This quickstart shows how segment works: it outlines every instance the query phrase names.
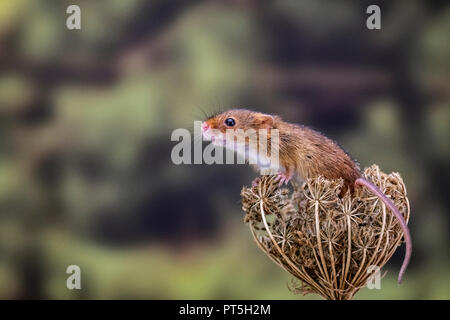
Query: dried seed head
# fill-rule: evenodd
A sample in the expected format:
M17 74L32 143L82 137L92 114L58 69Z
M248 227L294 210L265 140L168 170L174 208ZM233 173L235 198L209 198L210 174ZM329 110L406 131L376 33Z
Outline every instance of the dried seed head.
M296 285L294 281L290 287L293 292L308 293L316 293L327 299L351 299L360 288L366 285L367 280L371 274L367 272L369 266L374 265L382 268L391 257L402 240L403 234L399 224L395 218L379 199L364 188L357 188L353 195L347 193L341 198L339 194L343 184L342 180L330 181L323 178L309 179L301 185L295 185L291 194L287 188L280 189L274 176L263 176L255 187L248 188L244 187L241 192L243 210L246 214L244 220L249 225L255 240L263 251L271 257L274 261L300 281ZM385 193L408 221L409 217L409 202L406 195L406 189L402 179L398 173L385 174L379 170L378 166L374 165L364 170L363 176L371 181Z

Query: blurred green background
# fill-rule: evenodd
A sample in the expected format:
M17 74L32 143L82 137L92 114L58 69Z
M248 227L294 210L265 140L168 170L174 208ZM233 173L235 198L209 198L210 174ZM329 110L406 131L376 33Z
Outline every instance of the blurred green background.
M193 129L193 120L202 120L203 113L239 106L281 115L287 120L311 126L338 141L364 168L376 162L385 172L399 171L407 185L412 211L410 224L414 242L414 255L401 287L395 281L405 250L401 246L387 266L381 290L362 289L355 299L450 299L449 211L450 29L450 6L444 1L380 1L382 30L366 29L366 8L374 1L293 0L267 1L100 0L96 1L0 0L0 299L34 298L57 299L145 298L206 299L313 299L318 297L293 295L286 287L291 277L272 263L253 242L240 207L240 189L256 176L248 166L173 165L169 154L174 144L169 135L177 128ZM67 290L65 268L73 263L81 267L81 290ZM82 30L66 29L67 5L78 4L81 8Z

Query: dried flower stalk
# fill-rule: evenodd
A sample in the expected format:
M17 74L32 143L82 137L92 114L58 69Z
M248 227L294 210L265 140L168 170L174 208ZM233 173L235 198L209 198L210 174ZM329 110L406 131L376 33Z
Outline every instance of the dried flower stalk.
M366 272L370 266L377 266L381 269L386 264L402 241L403 233L397 220L379 199L364 188L357 188L352 196L348 191L343 197L339 197L342 181L330 181L323 178L309 179L301 185L293 184L294 190L291 194L288 188L279 188L275 176L263 176L256 186L243 188L241 192L243 209L246 214L244 220L248 225L256 243L274 262L294 276L298 281L294 280L290 288L293 292L302 294L315 293L327 299L340 300L351 299L360 288L366 285L368 278L374 274ZM385 174L379 170L378 166L374 165L365 170L363 175L389 197L405 218L409 220L410 208L405 186L402 179L398 173Z

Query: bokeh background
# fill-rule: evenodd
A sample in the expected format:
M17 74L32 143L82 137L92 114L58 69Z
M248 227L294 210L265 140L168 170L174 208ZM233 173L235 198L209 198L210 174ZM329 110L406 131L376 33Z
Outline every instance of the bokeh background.
M382 30L366 29L366 8L374 1L294 0L266 1L100 0L96 1L0 0L0 298L89 299L118 298L219 299L313 299L318 297L293 295L286 287L291 277L272 263L253 243L248 227L244 225L239 195L242 185L248 185L255 175L250 167L239 165L174 165L171 161L171 132L177 128L193 129L193 121L203 119L203 114L238 106L281 115L287 120L311 126L338 141L364 168L376 162L385 172L400 171L407 186L412 208L411 229L414 241L414 255L403 284L398 286L395 279L405 252L402 246L386 267L381 290L362 289L355 299L450 299L449 211L450 29L450 8L446 1L376 1L381 8ZM70 3L81 6L82 30L66 29L66 8ZM66 289L66 267L72 263L81 267L81 290Z

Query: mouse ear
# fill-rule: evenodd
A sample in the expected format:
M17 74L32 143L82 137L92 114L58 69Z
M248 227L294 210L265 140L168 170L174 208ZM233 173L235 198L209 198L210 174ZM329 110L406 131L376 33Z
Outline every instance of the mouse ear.
M273 127L274 120L273 116L267 114L263 114L261 113L256 115L256 121L260 128L269 129Z

